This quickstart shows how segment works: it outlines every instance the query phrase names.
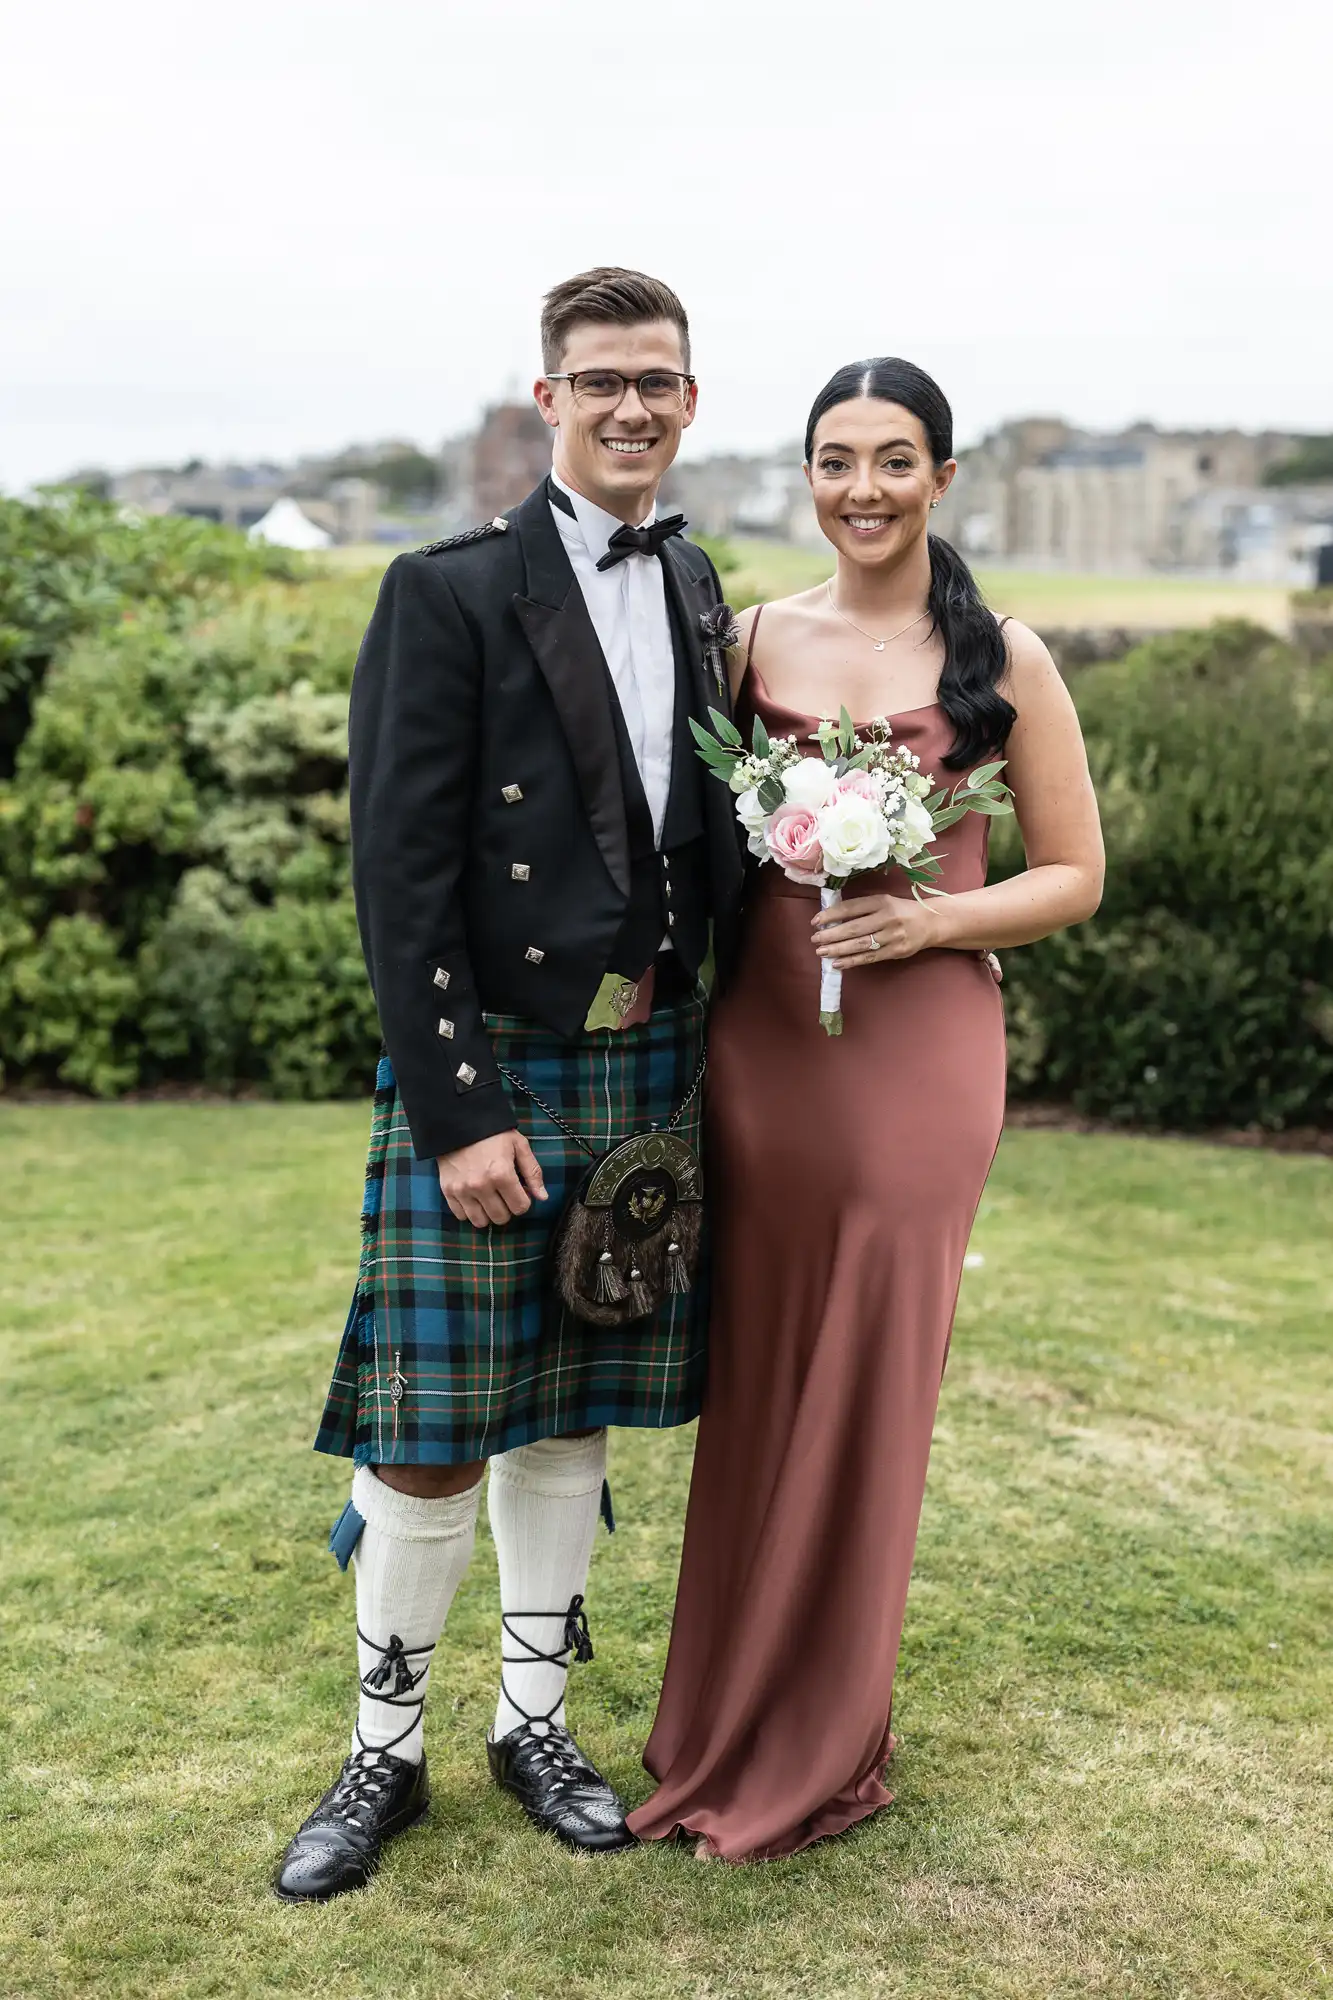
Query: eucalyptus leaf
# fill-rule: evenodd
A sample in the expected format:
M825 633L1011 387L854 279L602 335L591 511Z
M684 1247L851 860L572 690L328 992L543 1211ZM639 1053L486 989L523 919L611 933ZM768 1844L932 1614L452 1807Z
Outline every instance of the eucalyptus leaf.
M780 779L770 776L764 779L757 789L760 804L766 813L775 812L785 801L785 792Z
M709 714L718 737L725 745L733 746L743 752L744 748L743 738L733 722L719 711L710 707Z
M691 732L704 755L724 754L730 759L742 753L721 744L694 716L688 718Z
M767 758L771 753L771 743L766 729L760 717L756 713L753 724L752 741L753 754L760 758Z
M967 788L976 790L996 777L999 772L1005 768L1005 760L1001 759L978 767L966 779Z

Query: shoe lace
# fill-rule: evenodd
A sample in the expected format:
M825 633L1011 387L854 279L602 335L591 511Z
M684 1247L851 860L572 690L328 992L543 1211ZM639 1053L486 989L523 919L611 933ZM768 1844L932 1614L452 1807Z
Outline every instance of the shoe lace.
M380 1751L362 1749L348 1758L337 1780L321 1804L321 1818L346 1820L364 1832L364 1820L374 1812L378 1803L390 1788L394 1775L393 1765Z
M524 1739L520 1753L524 1764L537 1776L548 1782L553 1790L565 1793L579 1786L601 1782L569 1732L560 1726L548 1723L543 1726L540 1721L536 1724L529 1723L522 1732Z

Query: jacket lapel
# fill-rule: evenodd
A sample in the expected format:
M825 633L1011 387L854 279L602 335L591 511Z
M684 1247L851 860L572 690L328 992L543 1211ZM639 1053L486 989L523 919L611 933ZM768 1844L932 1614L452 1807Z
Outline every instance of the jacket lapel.
M677 540L664 543L661 556L667 591L671 601L673 633L678 647L683 642L686 648L696 715L706 723L708 707L713 707L730 716L731 704L724 664L716 679L705 657L700 618L712 605L712 595L707 585L696 581L687 571Z
M715 604L710 583L691 578L675 541L665 543L661 555L670 605L674 645L686 651L693 712L704 726L711 727L708 711L711 707L731 717L732 707L724 659L720 659L717 678L705 655L700 619ZM703 795L715 896L718 908L726 908L738 893L743 876L743 864L732 797L728 789L710 775L705 781ZM695 754L692 738L688 738L688 754Z
M595 629L551 515L544 482L517 508L511 519L519 534L526 565L528 596L514 595L514 608L549 689L566 737L593 834L616 888L627 898L630 892L630 864L625 805L615 729L610 706L609 675Z

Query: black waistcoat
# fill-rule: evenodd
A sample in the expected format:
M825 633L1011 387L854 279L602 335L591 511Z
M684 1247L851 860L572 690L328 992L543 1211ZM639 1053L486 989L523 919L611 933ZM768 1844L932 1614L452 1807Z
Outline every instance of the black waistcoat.
M689 725L692 703L691 673L673 593L667 592L675 668L675 693L671 776L660 851L656 848L651 813L622 712L608 669L607 677L625 800L630 856L630 892L628 908L608 968L636 980L653 961L666 937L689 974L698 973L708 949L709 886L704 794L707 772L695 752Z

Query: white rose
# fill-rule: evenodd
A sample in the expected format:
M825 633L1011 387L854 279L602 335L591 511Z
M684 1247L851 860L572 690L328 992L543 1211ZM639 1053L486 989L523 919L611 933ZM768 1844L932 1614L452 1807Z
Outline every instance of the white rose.
M910 861L929 843L933 835L932 818L918 799L908 798L894 824L892 842L894 857L899 861Z
M882 866L890 854L890 834L880 806L874 801L853 792L840 796L819 814L819 833L828 876L840 878Z
M735 809L737 818L749 835L761 830L767 816L760 801L758 789L752 787L741 793L736 799Z
M804 758L787 768L781 776L787 802L816 811L824 807L833 796L836 780L833 770L822 758Z

